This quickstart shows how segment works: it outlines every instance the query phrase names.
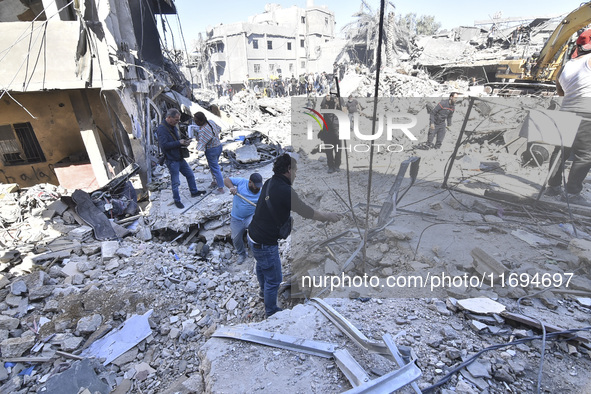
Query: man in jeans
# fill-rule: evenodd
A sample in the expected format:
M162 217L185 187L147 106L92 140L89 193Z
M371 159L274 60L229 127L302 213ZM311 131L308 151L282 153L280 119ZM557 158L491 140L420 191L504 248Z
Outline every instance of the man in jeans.
M247 255L243 239L245 233L251 221L255 211L255 207L259 199L261 189L263 185L261 175L257 173L253 173L249 179L234 177L226 177L223 184L230 189L230 193L234 195L231 216L230 226L232 237L232 241L238 257L237 264L239 265L246 261Z
M546 192L547 195L562 195L563 200L573 204L591 206L591 202L582 195L585 179L591 168L591 29L587 29L580 34L576 42L576 49L571 58L559 72L556 80L557 94L564 97L560 111L567 111L575 113L583 118L580 124L571 148L557 147L552 155L551 163L559 152L564 151L558 164L548 182L549 188ZM572 153L573 163L565 181L566 193L564 195L561 186L563 182L564 162Z
M157 131L159 145L164 154L165 160L170 173L172 186L173 199L176 207L180 209L184 208L179 193L180 180L179 173L183 174L187 180L190 192L192 197L196 197L205 193L205 191L198 191L193 172L188 164L181 155L180 148L188 146L191 140L185 139L179 139L179 135L176 126L179 122L181 116L179 111L174 108L170 108L166 113L164 121L158 126Z
M337 213L320 212L315 210L303 202L291 186L296 177L297 165L296 160L286 153L275 160L273 168L274 176L265 182L261 191L261 196L255 210L254 216L248 229L248 241L256 261L256 273L260 288L260 294L264 299L266 316L268 317L281 310L277 305L277 296L282 277L281 263L279 254L278 241L280 239L279 230L284 223L288 221L292 210L305 218L322 221L337 222L340 217Z

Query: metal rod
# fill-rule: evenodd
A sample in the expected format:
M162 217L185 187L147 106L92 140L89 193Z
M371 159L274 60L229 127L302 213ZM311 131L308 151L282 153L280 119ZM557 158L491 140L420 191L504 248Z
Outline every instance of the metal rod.
M464 134L472 107L474 103L475 99L474 97L470 97L470 101L458 138L447 169L442 186L442 188L448 189L447 181L449 177L460 145Z

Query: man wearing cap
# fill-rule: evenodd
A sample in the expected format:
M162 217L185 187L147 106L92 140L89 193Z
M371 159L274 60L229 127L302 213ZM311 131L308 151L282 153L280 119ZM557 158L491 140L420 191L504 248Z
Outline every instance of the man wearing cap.
M265 306L265 312L268 317L282 310L277 306L277 299L279 287L282 281L282 270L278 244L278 239L283 239L281 230L286 222L290 222L290 214L292 210L305 218L328 222L337 222L341 216L336 213L322 212L314 209L301 200L293 188L292 185L296 177L297 163L289 154L285 153L275 159L272 178L266 181L261 191L262 197L256 207L254 216L248 230L248 241L256 262L255 269L260 288L259 296L263 298Z
M576 42L576 48L571 58L558 73L556 84L558 95L564 97L562 103L561 110L575 113L583 118L580 124L571 148L565 147L556 147L553 153L551 161L563 149L560 161L548 182L549 188L545 194L550 195L562 195L561 187L563 174L564 162L572 153L573 161L566 184L566 194L562 198L570 203L581 205L591 205L581 194L583 190L583 183L591 167L591 28L581 33Z
M244 178L232 177L226 177L223 184L230 189L230 193L234 195L232 208L230 225L233 244L238 255L237 264L242 264L248 256L245 247L243 237L251 221L254 214L256 205L260 196L260 192L263 185L262 176L258 173L253 173L248 180Z

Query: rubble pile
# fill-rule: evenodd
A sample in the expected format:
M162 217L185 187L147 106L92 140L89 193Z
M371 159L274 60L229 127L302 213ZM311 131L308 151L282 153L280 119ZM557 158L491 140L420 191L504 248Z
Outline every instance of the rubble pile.
M453 91L457 91L459 86L457 82L443 84L434 80L424 70L414 70L402 66L397 68L384 67L381 72L379 90L381 97L424 97L443 96ZM354 97L373 97L375 90L375 73L370 72L366 67L362 66L358 68L359 73L362 77L357 86L351 93ZM353 74L346 74L343 84L347 84L347 79L352 77ZM462 87L467 88L467 83L462 83Z
M502 392L533 392L536 388L541 344L532 326L514 327L516 315L504 312L505 306L486 298L469 299L460 301L454 298L438 299L329 299L325 300L373 343L380 343L386 333L395 333L397 346L412 349L417 364L423 373L416 384L423 390L438 382L452 369L493 344L517 342L494 351L485 352L448 380L441 392L447 394L455 393ZM344 392L352 386L333 360L274 346L271 340L270 346L242 341L240 335L227 339L214 333L214 338L210 339L200 351L204 375L204 384L208 392L225 392L231 389L245 393L255 388L276 387L288 384L296 388L303 384L324 392ZM263 322L233 327L236 332L250 333L256 330L276 334L284 334L299 338L333 344L348 351L368 375L370 382L400 368L392 360L364 349L318 311L313 302L293 308ZM580 343L548 340L545 351L543 387L552 392L575 392L582 390L590 376L588 370L591 363L582 344L585 340ZM587 313L587 308L578 302L568 300L554 305L569 316L567 320L575 324L574 313ZM529 315L534 313L550 327L548 309L526 301L524 308ZM219 378L251 369L256 370L237 381ZM555 368L566 370L570 378L558 381L554 375ZM491 310L489 304L495 304L502 309ZM263 360L271 363L266 370L263 366ZM506 307L516 307L514 300Z
M218 324L259 320L265 315L262 306L258 301L258 285L252 273L252 262L235 268L232 247L225 242L204 244L203 238L186 238L181 242L166 242L166 233L149 241L143 241L137 220L128 223L129 232L138 231L118 240L99 242L94 240L90 227L64 223L62 215L44 220L44 226L63 236L44 246L47 252L32 251L27 248L15 248L15 253L3 253L0 277L0 335L0 350L6 363L0 366L0 392L22 393L38 391L43 386L56 388L72 379L70 370L81 368L91 375L95 391L108 393L116 387L135 387L146 392L158 392L180 375L199 372L199 363L196 351ZM88 353L89 346L102 336L130 323L135 315L147 316L149 332L114 359L101 365L102 353ZM82 357L97 357L95 364L79 365ZM30 201L39 197L38 191L26 193Z

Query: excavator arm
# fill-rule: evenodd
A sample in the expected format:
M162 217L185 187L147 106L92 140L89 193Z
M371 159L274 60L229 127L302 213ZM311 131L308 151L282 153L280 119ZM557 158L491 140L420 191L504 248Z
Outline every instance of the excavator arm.
M567 44L570 37L580 29L591 23L591 2L587 2L567 15L553 32L540 52L539 59L532 69L531 75L534 80L551 80L553 81L568 48Z
M506 79L513 79L525 81L548 82L555 81L557 73L561 67L569 47L569 39L580 29L591 23L591 2L587 2L567 15L549 37L539 54L536 58L507 60L501 61L497 70L496 77Z

